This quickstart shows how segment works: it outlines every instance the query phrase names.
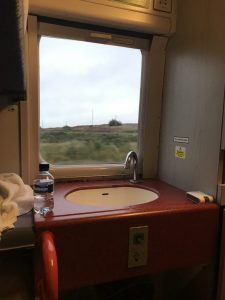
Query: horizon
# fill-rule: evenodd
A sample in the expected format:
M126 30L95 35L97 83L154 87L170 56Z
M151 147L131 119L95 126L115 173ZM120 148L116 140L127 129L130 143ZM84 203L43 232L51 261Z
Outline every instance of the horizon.
M75 125L73 126L67 125L52 127L44 127L40 126L40 129L55 129L59 128L62 129L66 127L68 128L85 127L99 127L103 126L112 127L119 127L127 125L138 125L138 123L128 122L130 123L123 123L120 125L109 125L109 123L100 124L96 124L90 125L91 124L79 125Z

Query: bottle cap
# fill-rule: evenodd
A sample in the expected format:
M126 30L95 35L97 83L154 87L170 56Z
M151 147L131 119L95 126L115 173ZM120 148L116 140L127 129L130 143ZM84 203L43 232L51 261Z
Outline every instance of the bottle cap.
M48 171L49 169L49 164L47 163L40 163L39 166L39 171Z

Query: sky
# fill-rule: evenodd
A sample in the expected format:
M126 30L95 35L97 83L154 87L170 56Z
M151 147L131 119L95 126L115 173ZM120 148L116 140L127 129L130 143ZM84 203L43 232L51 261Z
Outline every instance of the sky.
M80 41L54 38L42 37L40 43L40 125L45 128L52 127L106 124L114 118L124 123L138 123L138 114L140 90L141 70L141 54L140 50L116 46L112 46Z

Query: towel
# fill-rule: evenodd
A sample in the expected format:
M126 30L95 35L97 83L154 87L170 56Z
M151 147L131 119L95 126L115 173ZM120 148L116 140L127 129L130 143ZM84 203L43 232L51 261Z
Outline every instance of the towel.
M0 238L3 230L14 228L14 224L19 216L28 212L33 208L33 191L30 186L24 184L22 179L18 175L14 173L2 173L0 176Z

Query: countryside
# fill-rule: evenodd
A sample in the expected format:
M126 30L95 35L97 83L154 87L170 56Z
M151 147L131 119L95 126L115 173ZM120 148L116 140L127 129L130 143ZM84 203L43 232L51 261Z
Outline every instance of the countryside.
M112 122L112 119L109 124L76 126L72 127L68 126L53 128L40 128L40 151L43 159L54 165L74 165L85 164L108 163L120 163L124 162L127 153L131 150L137 151L137 124L123 124L119 122Z

